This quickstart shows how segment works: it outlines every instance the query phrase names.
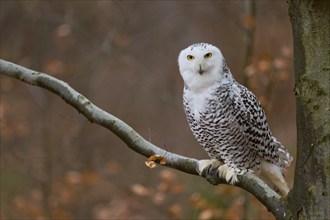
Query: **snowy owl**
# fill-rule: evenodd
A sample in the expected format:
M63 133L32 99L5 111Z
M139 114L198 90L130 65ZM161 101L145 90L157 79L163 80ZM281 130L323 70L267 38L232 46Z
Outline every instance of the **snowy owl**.
M236 82L231 73L220 50L216 47L210 44L204 43L198 43L190 46L180 52L178 59L180 73L184 81L183 102L184 108L188 122L194 136L208 154L211 159L199 161L198 173L201 173L207 167L215 167L219 166L218 171L219 176L225 178L227 182L233 184L238 181L237 176L249 172L261 173L268 178L277 189L284 195L288 194L289 188L283 176L284 169L290 165L292 157L282 144L273 137L266 120L265 113L255 95L245 87Z

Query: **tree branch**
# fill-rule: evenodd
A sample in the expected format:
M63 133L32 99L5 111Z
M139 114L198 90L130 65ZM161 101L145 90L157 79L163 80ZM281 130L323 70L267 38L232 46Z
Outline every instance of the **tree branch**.
M154 155L160 155L164 157L166 161L164 165L190 174L197 175L198 160L186 157L166 151L158 147L147 141L132 128L123 121L104 111L95 105L89 100L69 86L66 82L57 79L47 74L31 70L13 63L2 60L0 60L0 73L17 79L35 86L41 87L59 96L70 105L76 109L87 118L90 122L95 123L110 130L123 141L134 151L147 157ZM274 214L277 219L286 219L289 215L285 201L265 183L255 175L248 173L238 177L239 182L234 185L241 188L253 194L258 200L266 206L268 210ZM208 173L203 172L202 176L208 180L211 184L226 184L225 179L218 177L216 169Z

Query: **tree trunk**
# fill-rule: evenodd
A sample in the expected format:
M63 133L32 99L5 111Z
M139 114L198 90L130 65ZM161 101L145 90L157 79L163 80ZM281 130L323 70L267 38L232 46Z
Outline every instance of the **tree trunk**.
M330 219L330 201L329 197L330 179L330 103L330 28L330 0L289 0L289 13L291 20L293 32L294 48L294 64L296 80L296 89L295 87L297 114L297 160L295 175L294 187L289 196L289 205L293 215L294 219Z

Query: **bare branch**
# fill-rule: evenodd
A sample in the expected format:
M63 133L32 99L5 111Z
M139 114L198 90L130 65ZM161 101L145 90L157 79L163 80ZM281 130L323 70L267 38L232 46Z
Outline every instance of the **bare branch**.
M104 111L95 105L89 100L69 86L66 82L60 80L47 74L31 70L21 66L0 59L0 73L20 80L35 86L41 87L59 96L86 117L90 122L95 123L110 130L123 141L134 151L147 157L154 155L164 155L166 162L165 166L173 168L189 174L198 175L196 170L198 166L198 160L186 157L166 151L154 145L146 140L141 136L132 128L123 121ZM288 215L285 203L278 194L274 191L258 177L252 174L245 174L238 177L239 181L235 186L242 188L248 191L258 198L267 208L271 212L279 219L285 219ZM226 184L225 179L219 178L216 172L204 173L201 175L206 178L211 184Z

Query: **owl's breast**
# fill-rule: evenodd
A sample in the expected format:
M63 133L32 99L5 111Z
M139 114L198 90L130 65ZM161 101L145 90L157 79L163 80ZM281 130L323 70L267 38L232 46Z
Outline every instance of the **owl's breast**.
M213 145L219 141L219 135L227 130L230 126L230 120L228 120L229 115L230 111L229 112L230 105L227 104L227 100L228 94L216 92L206 96L184 96L184 106L187 119L190 127L195 137L201 145L211 144Z

